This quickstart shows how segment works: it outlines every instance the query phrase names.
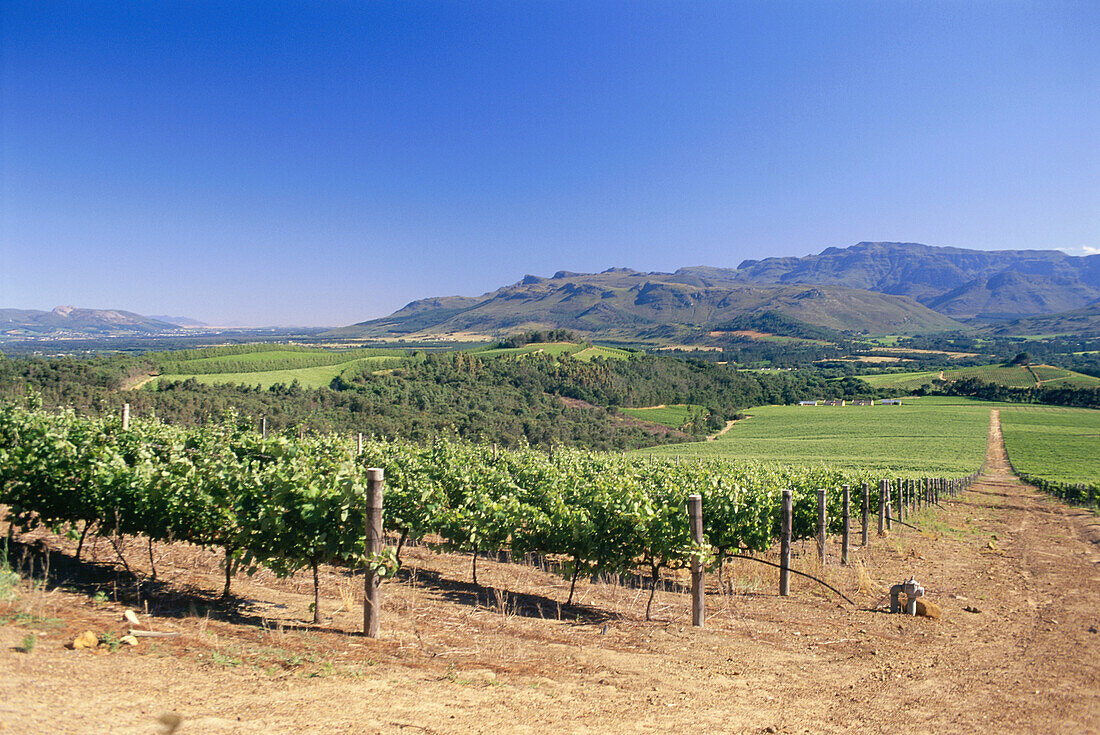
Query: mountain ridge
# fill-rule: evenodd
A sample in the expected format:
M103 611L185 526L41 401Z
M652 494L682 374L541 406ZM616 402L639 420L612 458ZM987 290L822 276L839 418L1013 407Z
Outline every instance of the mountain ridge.
M123 310L78 308L70 305L56 307L50 311L23 309L0 308L0 336L8 338L39 337L115 336L151 335L182 332L182 328L175 324Z
M780 257L743 261L736 270L740 278L757 283L808 283L831 284L907 296L952 318L1008 319L1058 312L1082 307L1100 298L1100 255L1072 256L1058 250L996 250L986 251L898 242L861 242L847 248L828 247L819 254L800 257Z
M638 335L655 328L697 330L740 314L773 311L802 322L844 331L913 332L964 328L960 320L1008 321L1075 310L1100 301L1100 255L1072 256L1057 250L978 250L898 242L861 242L847 248L829 247L815 255L744 260L736 269L702 265L682 267L672 273L639 271L621 266L598 273L579 273L562 270L548 278L529 274L517 282L478 296L432 297L411 302L389 316L333 330L330 335L376 337L454 333L496 335L527 328L571 328L595 335Z
M553 279L531 276L478 297L434 297L411 302L387 317L371 320L328 332L328 336L393 338L400 336L468 333L491 336L532 329L565 328L600 336L639 336L650 330L670 327L683 330L705 330L746 313L776 312L798 321L845 331L929 331L958 328L962 325L905 297L831 286L805 285L762 285L729 281L725 274L644 272L617 267L597 274L557 274Z

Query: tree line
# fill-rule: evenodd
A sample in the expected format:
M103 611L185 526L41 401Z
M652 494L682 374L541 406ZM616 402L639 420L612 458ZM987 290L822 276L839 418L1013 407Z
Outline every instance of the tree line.
M128 381L154 368L146 359L128 357L0 359L0 396L18 400L31 388L39 393L46 406L69 406L89 415L107 415L128 401L140 415L155 415L174 424L197 426L231 409L257 420L263 416L274 431L290 427L321 433L354 433L426 441L442 435L503 445L561 445L603 450L620 450L688 440L717 429L743 409L755 405L794 403L804 399L874 397L880 393L855 379L831 380L809 371L766 373L736 370L728 366L661 355L637 354L628 359L580 360L543 354L483 358L469 352L416 354L387 370L368 364L335 379L328 388L307 389L295 384L277 384L268 389L237 385L204 385L192 380L159 382L156 387L133 391L121 390ZM703 405L707 418L688 427L695 435L642 425L617 414L620 407L642 407L666 403Z

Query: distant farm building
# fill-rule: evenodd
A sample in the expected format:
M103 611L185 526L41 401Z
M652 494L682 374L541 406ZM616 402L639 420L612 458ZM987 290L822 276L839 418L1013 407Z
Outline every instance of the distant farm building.
M798 405L801 406L814 406L818 405L818 401L800 401Z
M843 400L826 400L822 405L829 406L845 406L846 402Z
M870 406L874 405L874 400L862 399L858 399L849 401L849 405L858 406Z
M878 402L882 405L902 405L902 399L883 399Z

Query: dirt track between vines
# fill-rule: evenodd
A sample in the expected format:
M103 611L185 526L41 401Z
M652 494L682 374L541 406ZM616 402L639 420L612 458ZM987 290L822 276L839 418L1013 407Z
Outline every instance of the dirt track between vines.
M100 563L72 564L73 543L50 536L52 580L45 592L22 585L15 599L0 604L0 733L157 733L157 717L172 711L184 719L177 733L716 732L849 733L1100 732L1100 531L1096 516L1061 505L1014 479L1007 465L994 412L987 462L980 482L936 513L915 517L923 532L902 529L852 552L875 589L858 592L858 571L838 566L839 547L831 542L825 576L859 603L855 609L797 576L789 599L778 598L772 570L742 561L728 568L736 592L722 595L711 577L707 628L691 629L687 594L658 592L654 622L644 621L644 592L630 586L581 583L578 608L562 608L567 583L535 567L479 561L480 588L469 583L469 559L411 549L405 577L385 585L383 637L373 642L355 635L361 620L350 577L341 570L326 571L324 609L330 613L343 603L334 594L342 588L352 608L335 614L320 629L306 624L310 589L305 575L278 582L265 573L235 582L239 605L232 616L209 601L219 588L217 556L186 547L157 546L161 581L142 625L181 635L118 650L72 651L63 646L82 630L124 632L123 603L93 601L89 579L114 596L121 581L102 542L90 553ZM913 573L945 612L939 621L881 613L885 588ZM812 544L806 544L795 566L814 569ZM140 568L144 544L134 543L126 552L132 566ZM40 636L31 654L15 650L31 631ZM65 579L79 591L56 588Z

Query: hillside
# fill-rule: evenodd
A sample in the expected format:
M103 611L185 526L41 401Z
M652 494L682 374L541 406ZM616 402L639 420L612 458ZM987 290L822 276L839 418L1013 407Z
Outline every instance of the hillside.
M989 331L997 335L1041 335L1068 334L1092 337L1100 337L1100 303L1093 303L1086 307L1062 313L1022 318L994 328Z
M746 314L772 312L802 322L838 330L907 333L957 328L961 325L905 297L834 286L762 285L740 282L728 270L696 268L670 273L645 273L617 267L598 274L557 273L552 279L529 276L514 284L476 298L459 297L435 298L413 302L388 317L352 325L327 333L335 337L377 337L426 336L458 333L496 335L531 329L564 328L595 336L636 337L659 333L663 335L698 332L716 328Z
M955 369L914 372L886 372L856 376L875 388L888 388L909 391L937 380L954 381L975 378L986 382L1009 387L1029 388L1042 386L1051 387L1075 387L1092 388L1100 386L1100 379L1063 368L1043 364L1007 366L996 364Z
M68 338L88 336L141 335L155 335L181 332L179 325L121 310L104 310L77 308L70 306L60 306L50 311L11 309L0 309L0 338L17 339L40 337Z
M865 242L846 248L831 247L816 255L743 261L736 271L725 276L755 283L803 283L828 284L907 296L950 317L1004 319L1076 309L1100 298L1100 255L1077 257L1054 250L1018 250L984 251L947 247L934 247L915 243ZM713 273L722 269L684 269L684 271Z

